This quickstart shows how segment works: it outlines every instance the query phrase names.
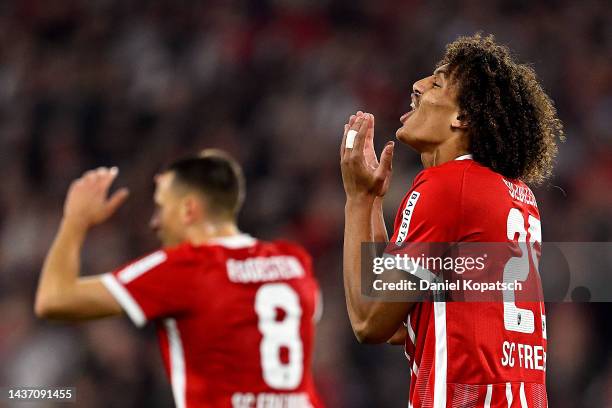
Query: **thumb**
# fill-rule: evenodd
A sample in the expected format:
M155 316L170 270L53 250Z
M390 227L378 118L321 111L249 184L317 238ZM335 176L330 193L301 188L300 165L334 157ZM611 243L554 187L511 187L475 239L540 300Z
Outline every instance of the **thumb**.
M394 142L390 140L385 146L381 155L379 167L377 168L376 172L385 177L392 171L392 163L394 148Z
M107 213L109 216L115 212L118 208L120 206L124 203L129 195L129 190L126 188L121 188L114 193L107 201Z

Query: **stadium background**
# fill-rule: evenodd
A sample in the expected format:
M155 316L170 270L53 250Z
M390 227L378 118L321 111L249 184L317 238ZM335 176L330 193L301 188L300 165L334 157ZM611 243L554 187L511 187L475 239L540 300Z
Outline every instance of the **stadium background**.
M208 147L226 148L243 163L248 180L248 195L241 218L242 229L261 238L285 237L301 242L312 252L324 293L325 312L318 331L315 366L319 390L330 407L404 407L407 400L408 370L401 347L358 345L351 332L345 309L341 276L341 255L344 196L339 173L338 146L347 115L363 107L377 116L377 145L393 138L399 116L408 109L411 82L429 73L443 51L443 46L457 36L482 30L509 44L522 61L531 61L557 106L569 139L561 148L554 179L536 191L543 219L545 241L612 241L612 9L607 1L441 1L324 1L315 6L304 0L191 2L183 1L61 1L27 0L0 4L0 267L0 385L76 385L80 407L170 407L170 390L162 370L153 330L137 331L125 318L74 326L37 322L32 313L33 294L41 263L59 220L62 202L68 183L86 169L102 165L119 165L121 172L117 183L131 188L131 199L110 223L96 229L88 240L83 269L99 274L157 246L146 225L151 212L152 176L160 165L180 155ZM612 407L612 327L609 304L548 304L549 339L548 384L551 407ZM421 167L417 156L404 146L396 149L393 183L385 206L389 227L400 199Z

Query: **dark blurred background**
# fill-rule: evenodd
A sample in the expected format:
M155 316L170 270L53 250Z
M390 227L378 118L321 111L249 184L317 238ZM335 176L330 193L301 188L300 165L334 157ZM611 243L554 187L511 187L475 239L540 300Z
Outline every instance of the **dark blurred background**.
M567 142L561 146L554 178L536 190L546 241L612 241L612 8L608 1L421 1L310 1L300 0L250 1L204 1L26 0L0 2L0 317L0 385L72 385L78 387L79 407L166 407L172 404L152 328L138 331L122 318L76 326L42 323L33 319L33 294L42 260L60 219L63 197L70 181L85 170L100 165L120 166L118 184L130 187L132 196L111 222L94 230L87 244L83 270L99 274L156 247L157 242L148 229L155 170L173 158L207 147L225 148L243 163L248 181L248 195L241 219L242 229L261 238L284 237L302 242L313 254L324 294L325 312L318 333L315 367L320 392L330 407L406 407L410 380L402 347L358 345L352 334L345 309L341 276L341 255L344 195L339 174L338 153L343 124L352 112L363 108L377 116L377 146L393 138L401 114L409 109L412 82L430 73L448 41L481 30L508 44L522 61L531 62L557 107L566 129ZM609 304L565 304L548 304L548 387L551 407L612 407L612 309ZM397 206L421 166L418 156L404 146L398 146L394 163L394 178L385 206L389 228Z

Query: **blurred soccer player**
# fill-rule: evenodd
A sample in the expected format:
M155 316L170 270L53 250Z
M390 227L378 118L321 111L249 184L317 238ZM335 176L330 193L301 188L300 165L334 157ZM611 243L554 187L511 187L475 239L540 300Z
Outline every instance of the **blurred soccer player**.
M236 220L244 195L244 183L241 169L235 161L221 152L209 150L198 156L176 161L155 178L156 186L155 196L156 210L151 222L164 247L105 275L80 278L80 251L89 229L109 218L128 196L124 188L107 198L109 189L117 174L117 168L101 168L87 172L70 186L65 203L63 220L43 267L38 289L35 308L38 316L51 319L70 320L94 319L126 313L139 328L151 320L158 323L159 342L177 407L233 407L242 408L276 406L299 407L321 407L313 384L311 361L319 292L309 255L299 246L283 241L263 242L239 231Z
M447 46L446 53L432 75L413 83L412 110L401 117L402 126L396 133L397 139L419 152L425 169L418 174L398 210L391 242L528 242L532 248L507 259L525 286L540 291L536 256L541 240L540 218L535 198L525 182L539 183L549 175L556 152L556 140L563 137L562 128L551 102L540 86L532 69L513 61L507 48L495 44L493 37L462 37ZM387 190L392 171L393 141L386 145L378 162L373 146L374 118L371 114L359 112L349 118L341 148L341 168L347 198L345 216L344 255L344 277L348 311L355 334L361 342L379 343L404 338L411 371L409 407L545 407L547 403L545 382L546 335L544 305L540 301L486 303L411 301L401 302L366 301L360 294L360 246L362 242L383 240L387 237L382 214L382 200ZM420 270L413 279L433 280L437 278L432 271ZM346 142L350 130L357 132L352 149Z

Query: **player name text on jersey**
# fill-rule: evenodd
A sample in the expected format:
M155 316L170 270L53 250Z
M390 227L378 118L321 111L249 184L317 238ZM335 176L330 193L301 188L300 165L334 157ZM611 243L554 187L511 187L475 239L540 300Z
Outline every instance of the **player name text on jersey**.
M312 406L306 393L261 393L257 394L251 393L234 393L232 397L232 408L307 408Z
M267 281L283 280L303 277L305 273L303 268L299 261L294 257L290 256L274 256L270 257L262 257L248 258L244 260L229 259L227 262L227 272L229 280L236 283L251 283Z
M513 199L517 200L523 203L537 207L536 199L534 195L528 187L518 186L509 181L502 177L504 184L508 187L508 191L510 195Z

